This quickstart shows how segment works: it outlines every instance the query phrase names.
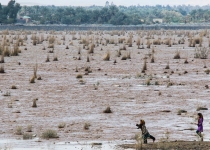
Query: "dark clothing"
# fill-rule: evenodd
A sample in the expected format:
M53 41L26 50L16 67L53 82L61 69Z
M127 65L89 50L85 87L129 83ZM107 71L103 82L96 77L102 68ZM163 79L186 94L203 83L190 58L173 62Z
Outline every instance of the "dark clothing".
M148 133L148 135L143 137L144 141L144 144L147 144L147 138L151 138L154 142L155 141L155 137L154 137Z
M149 134L148 130L147 130L145 125L142 125L141 129L142 131L142 137L144 141L145 144L147 144L147 138L151 138L154 142L155 140L155 138L151 135Z

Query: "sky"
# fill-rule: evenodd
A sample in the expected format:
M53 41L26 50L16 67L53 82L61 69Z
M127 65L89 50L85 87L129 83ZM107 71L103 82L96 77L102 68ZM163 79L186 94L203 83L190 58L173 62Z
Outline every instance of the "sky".
M187 4L194 5L199 5L201 6L206 5L210 5L210 0L111 0L113 1L109 1L109 3L113 2L116 5L122 5L126 6L135 5L158 5L156 4L163 5L183 5L181 4L189 5ZM107 0L15 0L22 5L30 5L28 6L35 5L46 5L65 6L88 6L93 5L104 6ZM0 3L4 5L6 5L7 4L9 0L0 0Z

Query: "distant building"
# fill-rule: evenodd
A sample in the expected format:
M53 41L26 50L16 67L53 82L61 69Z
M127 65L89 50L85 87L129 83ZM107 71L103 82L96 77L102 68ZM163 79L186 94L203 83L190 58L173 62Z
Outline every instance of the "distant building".
M140 19L140 22L143 23L145 22L144 19Z
M29 23L31 20L32 19L28 16L23 16L22 19L25 20L25 23Z
M154 21L152 22L157 23L163 23L163 19L159 19L157 18L152 20Z

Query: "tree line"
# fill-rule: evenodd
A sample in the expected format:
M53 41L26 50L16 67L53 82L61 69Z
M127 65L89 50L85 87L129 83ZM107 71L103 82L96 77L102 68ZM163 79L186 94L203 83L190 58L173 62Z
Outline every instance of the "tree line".
M7 23L15 22L16 15L17 11L20 16L27 16L31 17L31 20L38 22L41 24L70 24L74 25L89 24L102 24L125 25L152 24L154 24L153 19L162 19L166 23L187 23L194 22L192 23L206 22L210 22L210 6L208 5L200 7L200 6L181 5L177 6L168 6L170 5L164 6L160 5L152 6L128 6L130 7L122 6L117 6L113 4L109 4L107 1L105 6L91 6L87 7L59 6L26 6L20 7L19 3L15 3L15 0L10 0L7 6L3 7L0 4L0 14L3 14L3 17L0 18L0 21Z
M0 2L0 23L2 23L9 24L14 23L16 22L17 14L21 8L20 4L15 2L15 0L11 0L9 1L7 6L2 6Z

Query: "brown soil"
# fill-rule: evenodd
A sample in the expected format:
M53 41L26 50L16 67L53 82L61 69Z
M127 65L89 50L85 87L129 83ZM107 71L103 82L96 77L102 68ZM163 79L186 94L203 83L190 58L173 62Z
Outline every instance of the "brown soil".
M139 150L169 150L175 149L178 150L209 150L210 144L210 142L189 142L184 141L180 142L167 142L151 144L146 144L148 145L143 144L142 147L140 146ZM135 144L126 144L118 146L124 149L136 149L137 147L137 145Z

